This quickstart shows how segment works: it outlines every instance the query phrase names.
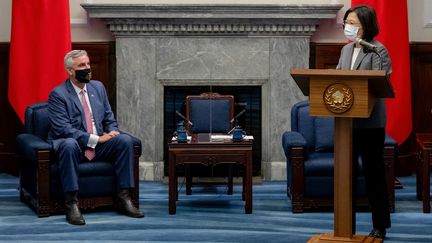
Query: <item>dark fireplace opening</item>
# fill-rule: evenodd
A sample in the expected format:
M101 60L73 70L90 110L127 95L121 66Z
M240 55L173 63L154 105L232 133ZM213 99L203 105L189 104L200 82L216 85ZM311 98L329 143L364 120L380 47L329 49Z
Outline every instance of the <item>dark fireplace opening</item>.
M205 92L214 92L223 95L234 95L234 116L244 109L247 111L238 119L238 124L246 131L247 135L251 135L254 137L253 148L253 176L261 176L261 143L262 139L261 134L261 86L165 86L164 89L164 175L168 176L168 153L167 144L176 129L176 124L183 119L176 114L176 110L185 115L185 108L186 96L191 95L198 95ZM211 176L226 176L228 168L221 165L210 168L198 166L190 169L194 176L200 176L204 177ZM241 172L239 168L234 168L234 176ZM179 174L182 175L182 170Z

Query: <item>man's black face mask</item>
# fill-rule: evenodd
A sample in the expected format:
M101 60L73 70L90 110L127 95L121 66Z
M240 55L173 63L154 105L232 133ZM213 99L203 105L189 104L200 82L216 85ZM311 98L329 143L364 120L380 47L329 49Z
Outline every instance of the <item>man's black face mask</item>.
M84 83L88 83L90 81L91 77L91 69L82 69L80 70L75 70L75 77L79 82Z

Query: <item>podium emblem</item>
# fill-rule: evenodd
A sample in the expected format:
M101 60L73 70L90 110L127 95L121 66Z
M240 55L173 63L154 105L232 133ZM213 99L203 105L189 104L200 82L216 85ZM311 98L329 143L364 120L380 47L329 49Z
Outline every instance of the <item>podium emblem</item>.
M343 113L347 111L352 107L354 99L354 94L351 88L346 85L340 83L336 83L328 86L325 91L323 99L327 109L332 112L338 114Z

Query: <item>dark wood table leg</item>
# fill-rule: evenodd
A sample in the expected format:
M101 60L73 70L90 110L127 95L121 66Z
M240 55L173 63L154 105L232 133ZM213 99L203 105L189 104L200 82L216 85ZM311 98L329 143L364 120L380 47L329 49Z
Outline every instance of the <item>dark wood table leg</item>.
M422 189L423 184L422 179L423 175L422 172L424 160L424 157L423 150L419 144L417 149L418 153L416 169L416 194L417 200L423 200Z
M242 177L242 200L245 201L246 195L245 197L246 191L246 166L245 164L245 169L244 173Z
M178 184L178 176L176 172L175 180L175 184L176 192L175 190L176 194L176 201L180 200L179 199L179 195Z
M423 152L424 152L423 156L422 177L422 190L423 208L423 212L426 213L430 213L431 208L430 207L430 157L430 153L429 148L425 148Z
M177 180L176 171L175 158L175 154L171 152L170 151L169 158L169 214L176 214L176 202L178 197L177 192Z
M232 195L233 193L233 164L229 164L228 167L228 188L227 193L228 195Z
M251 214L252 212L252 151L248 151L246 157L246 167L245 171L246 177L246 183L245 187L246 191L245 190L246 195L245 202L245 213L247 214Z
M191 169L189 164L185 164L185 169L186 185L186 195L192 195L192 189L191 191L192 184L192 180Z

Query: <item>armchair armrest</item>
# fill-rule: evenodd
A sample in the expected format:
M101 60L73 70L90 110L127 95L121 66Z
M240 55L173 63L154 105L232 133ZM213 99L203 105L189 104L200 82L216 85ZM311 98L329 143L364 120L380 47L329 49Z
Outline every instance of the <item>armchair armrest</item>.
M304 147L308 144L307 143L304 137L298 132L292 131L288 131L284 133L282 137L282 143L283 149L287 158L289 158L291 155L291 148L294 147Z
M302 212L302 204L297 202L302 201L304 193L304 188L303 184L304 180L304 149L307 145L306 140L301 133L293 131L288 131L283 134L282 140L282 144L287 160L287 196L292 199L293 205L293 212Z
M36 163L36 162L38 158L37 152L42 150L51 151L52 147L52 145L39 137L35 135L27 133L23 133L25 134L19 134L16 139L17 145L17 150L19 155L25 160L30 161Z

